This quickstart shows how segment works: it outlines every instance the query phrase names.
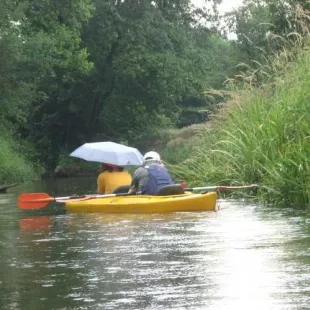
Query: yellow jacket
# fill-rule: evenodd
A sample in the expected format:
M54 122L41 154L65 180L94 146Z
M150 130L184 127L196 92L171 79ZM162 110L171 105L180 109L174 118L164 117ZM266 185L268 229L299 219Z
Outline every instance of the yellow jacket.
M118 172L120 171L104 171L98 176L97 181L97 190L99 194L111 194L117 187L125 185L130 185L132 181L131 175L126 171Z

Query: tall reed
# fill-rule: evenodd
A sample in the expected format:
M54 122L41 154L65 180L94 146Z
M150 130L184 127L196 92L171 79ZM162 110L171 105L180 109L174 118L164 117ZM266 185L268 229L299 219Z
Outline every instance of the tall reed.
M281 75L276 76L273 83L258 89L252 88L234 93L235 99L226 105L226 116L222 119L218 130L205 136L202 145L194 152L190 158L179 165L171 167L180 178L187 178L195 184L203 184L213 182L219 184L245 184L260 183L259 197L265 202L298 206L308 205L310 200L310 64L310 50L305 48L294 56L296 60L281 68Z

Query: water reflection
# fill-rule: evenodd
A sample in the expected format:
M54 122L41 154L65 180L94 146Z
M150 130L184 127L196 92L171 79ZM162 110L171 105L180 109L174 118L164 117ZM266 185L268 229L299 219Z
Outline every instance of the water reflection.
M1 205L0 248L0 309L178 309L298 309L307 308L309 304L310 256L309 245L310 237L308 213L275 209L222 201L220 212L156 214L61 214L55 213L53 208L46 214L26 214L17 211L15 203ZM62 187L63 193L57 188L55 195L69 194Z
M20 228L21 232L34 231L36 231L49 230L54 220L52 216L33 216L29 217L21 218L19 221Z

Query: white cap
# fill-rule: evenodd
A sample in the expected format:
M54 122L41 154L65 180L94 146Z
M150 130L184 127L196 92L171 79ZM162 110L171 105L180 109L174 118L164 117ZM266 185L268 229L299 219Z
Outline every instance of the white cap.
M157 152L151 151L149 152L148 152L144 155L143 160L144 158L144 162L151 161L155 161L159 162L161 161L160 156Z

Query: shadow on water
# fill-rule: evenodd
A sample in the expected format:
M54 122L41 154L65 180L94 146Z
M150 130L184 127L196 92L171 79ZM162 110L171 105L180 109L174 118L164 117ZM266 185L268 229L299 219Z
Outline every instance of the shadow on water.
M264 207L236 201L220 200L220 212L153 214L69 214L61 205L51 204L42 210L29 212L18 210L16 202L20 192L46 192L53 196L94 193L95 187L95 178L80 179L46 180L40 183L28 184L10 190L9 194L0 197L0 309L306 309L310 303L310 254L309 249L310 233L309 229L310 219L308 211Z

